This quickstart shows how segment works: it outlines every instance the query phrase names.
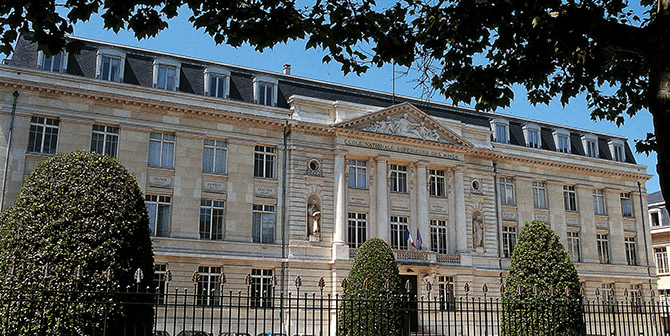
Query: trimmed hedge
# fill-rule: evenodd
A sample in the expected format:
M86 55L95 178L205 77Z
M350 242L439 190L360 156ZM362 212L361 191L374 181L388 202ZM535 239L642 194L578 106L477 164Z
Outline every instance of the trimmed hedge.
M0 299L2 303L15 302L8 314L2 316L12 335L83 335L102 334L103 316L107 315L107 335L121 334L117 329L129 324L134 328L151 331L152 306L121 306L118 301L138 300L138 296L90 295L56 292L54 291L105 291L126 290L126 286L143 290L152 284L153 276L153 257L148 217L142 192L133 176L116 159L84 151L60 154L39 163L25 181L17 201L0 215L0 272L3 276ZM144 273L143 281L137 285L133 277L139 267ZM105 301L109 304L73 304L62 302ZM106 272L111 269L111 280Z
M508 276L505 282L503 297L504 306L501 327L502 335L519 335L532 330L533 336L556 335L583 335L585 331L583 322L579 278L575 267L565 249L552 229L542 222L533 221L526 223L521 231L513 252ZM566 297L566 286L570 291Z
M386 242L378 238L373 238L366 241L359 249L354 259L350 273L346 280L347 285L344 291L343 302L338 315L338 335L344 336L385 335L399 335L403 327L403 317L401 313L402 303L401 295L402 289L399 272L392 249ZM365 284L367 278L367 291Z

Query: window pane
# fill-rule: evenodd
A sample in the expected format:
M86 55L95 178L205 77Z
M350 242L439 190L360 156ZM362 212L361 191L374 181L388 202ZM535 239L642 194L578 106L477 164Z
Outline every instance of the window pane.
M227 150L218 148L216 150L215 172L225 174L226 172L226 162Z
M163 143L162 154L162 158L161 167L163 167L172 168L174 164L173 160L174 148L174 143L170 142L165 142Z
M157 204L153 203L146 203L147 211L148 213L151 232L151 235L154 236L156 235L156 229L157 209Z
M150 166L156 166L156 167L160 165L160 164L161 142L157 141L151 140L149 146L149 158L148 162Z

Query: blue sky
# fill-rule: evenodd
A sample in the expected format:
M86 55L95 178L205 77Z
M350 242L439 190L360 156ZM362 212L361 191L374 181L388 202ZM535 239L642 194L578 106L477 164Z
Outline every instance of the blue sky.
M320 62L325 52L313 49L305 50L303 40L280 45L261 53L248 46L235 48L224 45L216 45L211 38L200 30L195 30L187 20L188 15L181 15L169 22L169 28L160 33L156 37L139 41L130 32L122 31L116 34L112 31L104 30L102 21L97 15L88 22L78 24L75 28L75 36L133 46L181 55L277 72L281 72L284 63L291 63L293 75L382 91L391 92L393 71L390 65L382 68L374 68L359 77L354 74L344 76L337 63L324 64ZM510 107L495 111L501 113L627 137L630 146L634 147L634 139L644 138L647 132L652 132L652 117L647 111L643 111L631 119L627 118L625 124L619 128L613 123L606 121L591 121L584 97L574 98L564 109L557 100L547 106L543 105L533 106L526 101L524 90L515 88L515 100ZM416 88L415 75L401 76L406 69L396 67L396 94L414 97L421 97L421 89ZM656 155L635 154L636 160L639 164L647 166L647 173L655 175L647 184L648 193L660 190L657 175L655 171ZM436 95L429 99L436 101L446 101L443 97Z

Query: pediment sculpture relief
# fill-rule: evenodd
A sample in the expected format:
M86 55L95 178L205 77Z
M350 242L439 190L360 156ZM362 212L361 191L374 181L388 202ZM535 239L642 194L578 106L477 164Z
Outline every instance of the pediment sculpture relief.
M384 120L377 120L372 122L371 124L361 128L361 130L377 133L379 133L414 138L438 142L446 142L435 129L427 127L424 122L413 122L409 120L407 113L403 113L399 118L392 119L390 115Z

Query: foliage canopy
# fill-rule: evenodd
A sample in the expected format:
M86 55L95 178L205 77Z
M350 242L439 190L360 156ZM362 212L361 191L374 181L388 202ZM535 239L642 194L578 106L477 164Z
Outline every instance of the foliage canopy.
M101 333L104 310L101 305L71 305L62 302L103 300L104 296L81 295L65 291L94 291L106 288L112 291L129 286L145 289L153 280L153 258L147 214L142 193L134 177L117 161L109 157L83 151L60 154L40 162L25 181L17 201L0 215L0 275L4 273L2 287L14 289L0 291L0 299L4 302L19 301L23 304L12 306L12 311L2 316L22 316L5 322L14 335L33 335L90 334ZM121 298L109 295L108 333L115 334L113 327L123 327L122 318L131 316L127 321L139 321L137 328L152 327L152 305L129 308L116 304ZM73 321L75 316L82 328L75 332L66 321ZM133 277L138 268L144 272L143 280L138 284ZM134 300L133 296L124 296L123 300ZM61 323L38 323L45 320Z
M585 331L581 308L581 298L579 278L575 267L557 235L546 224L536 221L526 223L521 231L513 252L508 274L505 284L503 296L504 307L501 329L503 335L519 335L530 329L539 336L562 335L583 335ZM527 303L533 303L530 310Z

